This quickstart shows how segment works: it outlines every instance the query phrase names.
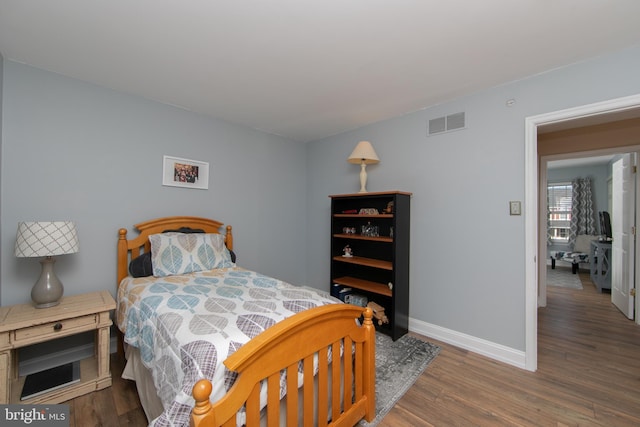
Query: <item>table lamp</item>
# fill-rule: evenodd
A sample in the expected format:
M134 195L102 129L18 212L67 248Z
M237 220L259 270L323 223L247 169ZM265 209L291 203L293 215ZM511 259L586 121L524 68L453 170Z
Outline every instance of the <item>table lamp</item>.
M36 308L43 308L52 307L59 304L59 301L63 294L64 289L62 284L55 274L53 268L55 261L54 256L74 253L78 252L79 245L75 223L68 221L59 221L55 222L19 222L18 227L15 248L15 257L44 257L41 261L42 268L41 275L32 288L31 296Z
M366 183L367 179L366 166L368 164L378 164L380 161L370 142L366 141L360 141L355 148L349 157L347 162L354 164L361 164L360 179L361 188L359 193L366 193Z

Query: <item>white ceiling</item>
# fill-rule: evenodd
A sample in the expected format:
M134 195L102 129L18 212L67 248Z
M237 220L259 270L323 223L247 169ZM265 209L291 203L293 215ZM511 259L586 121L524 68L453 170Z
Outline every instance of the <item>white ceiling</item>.
M550 161L547 162L547 169L554 169L572 167L580 167L599 166L608 164L615 157L614 153L609 155L597 156L583 157Z
M8 59L115 89L304 142L315 140L451 100L462 95L532 75L640 43L640 1L636 0L257 0L120 0L98 1L76 0L0 0L0 53Z

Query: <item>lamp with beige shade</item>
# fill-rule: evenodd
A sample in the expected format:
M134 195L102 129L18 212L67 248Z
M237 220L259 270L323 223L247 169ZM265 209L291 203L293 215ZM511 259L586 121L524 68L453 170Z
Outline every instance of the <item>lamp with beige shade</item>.
M376 164L380 162L378 157L370 142L368 141L360 141L355 148L349 157L347 162L354 164L361 164L360 179L361 187L359 193L367 193L366 186L367 177L366 168L366 164Z

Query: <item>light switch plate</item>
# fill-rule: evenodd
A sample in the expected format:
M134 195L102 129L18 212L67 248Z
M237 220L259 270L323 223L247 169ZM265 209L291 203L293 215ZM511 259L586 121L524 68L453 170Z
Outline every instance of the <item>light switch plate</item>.
M521 202L519 201L510 201L509 203L510 211L510 215L521 215Z

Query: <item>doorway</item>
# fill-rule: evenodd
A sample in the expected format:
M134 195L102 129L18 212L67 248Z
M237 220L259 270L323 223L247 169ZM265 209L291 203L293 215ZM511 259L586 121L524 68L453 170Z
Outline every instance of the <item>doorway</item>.
M539 256L541 260L538 279L538 307L547 307L547 275L548 249L564 251L571 250L563 241L552 241L550 248L546 240L547 226L546 191L547 183L554 184L550 176L566 182L578 177L591 179L595 215L599 211L606 211L611 214L621 215L613 222L620 233L614 241L614 252L619 263L613 268L614 284L625 285L624 287L618 286L612 294L612 301L626 317L633 318L633 306L630 307L629 288L633 287L633 278L634 264L627 261L633 258L634 245L631 237L623 238L626 231L635 227L635 214L634 210L637 186L626 184L626 188L633 189L628 193L630 197L626 210L616 206L612 209L613 199L623 191L622 183L612 184L615 179L613 171L616 165L624 161L631 161L636 157L634 152L640 147L619 147L621 148L596 150L585 153L570 153L540 157L539 216L540 239ZM619 256L629 251L628 258ZM598 224L598 217L594 216L594 224ZM630 180L635 180L635 176L629 176ZM556 169L550 172L551 165ZM587 264L580 264L584 267L589 268ZM599 231L591 234L603 234Z
M640 95L626 97L526 118L525 123L525 198L524 202L525 224L525 369L532 371L537 370L537 320L538 298L538 278L542 262L537 261L544 259L546 265L546 249L541 253L539 242L547 239L541 240L541 232L539 213L539 202L540 172L538 142L539 128L553 128L559 130L584 126L588 124L604 124L619 120L624 117L640 117ZM593 147L586 148L583 143L581 147L565 147L565 153L576 152L585 152ZM637 142L628 145L640 145L640 137ZM636 253L636 265L639 265L638 257ZM546 236L546 225L543 229Z

